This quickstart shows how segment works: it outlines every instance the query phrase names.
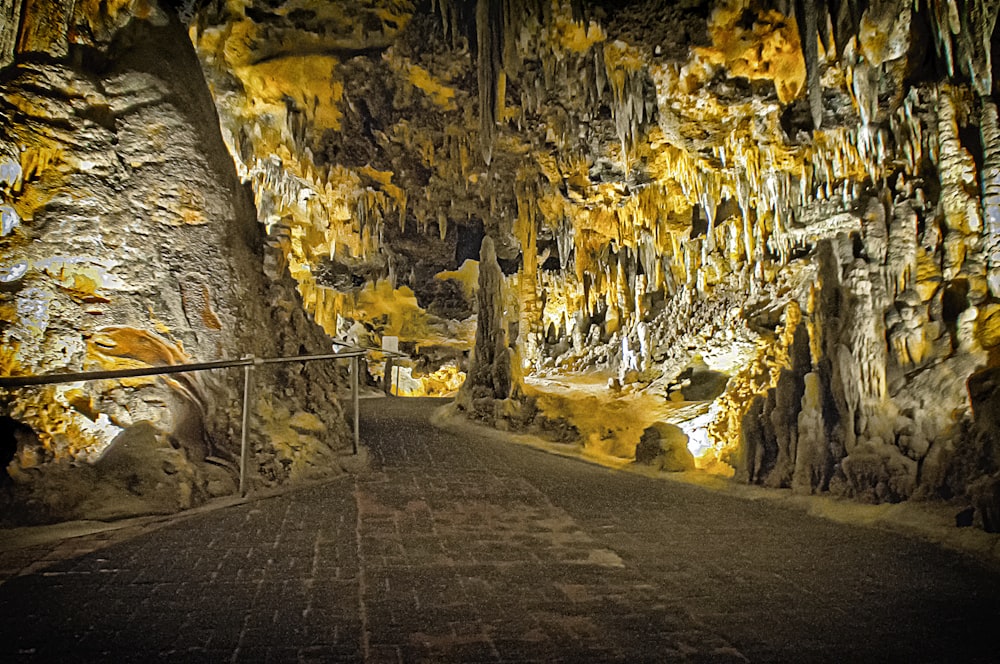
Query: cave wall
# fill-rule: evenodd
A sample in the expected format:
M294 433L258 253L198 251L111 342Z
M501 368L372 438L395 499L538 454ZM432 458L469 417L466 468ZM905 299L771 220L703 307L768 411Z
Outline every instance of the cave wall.
M272 243L285 255L310 311L328 331L369 335L398 334L417 352L451 338L453 352L469 352L474 290L456 278L461 245L484 234L492 239L504 274L505 330L526 375L602 370L617 374L617 387L670 395L693 362L733 355L727 388L685 429L702 455L746 481L880 501L922 496L970 496L969 487L993 475L989 426L975 416L966 381L996 363L998 130L994 96L995 3L938 1L810 2L727 0L674 3L644 0L623 3L499 0L424 3L374 2L208 4L197 11L189 29L216 98L227 144L242 176L251 182Z
M4 375L141 367L231 358L329 351L323 332L306 317L291 282L264 277L265 250L250 192L241 185L221 138L217 114L195 53L176 14L152 2L108 3L5 2L4 13L15 18L0 28L0 208L5 216L0 249L0 366ZM4 439L14 454L4 477L4 520L16 523L174 511L235 490L242 392L241 371L231 370L135 379L94 381L1 391ZM336 469L333 452L347 441L336 394L339 372L332 366L292 366L255 370L251 485Z
M469 370L487 376L507 369L477 365L473 343L483 324L477 258L484 236L494 248L503 283L486 298L504 319L482 343L502 345L516 383L539 376L602 372L612 376L607 394L694 402L683 429L700 464L753 483L881 501L938 496L972 501L984 527L997 480L996 431L988 415L1000 337L1000 130L995 103L996 4L979 0L903 0L804 2L757 0L589 2L526 0L414 3L403 0L213 2L187 4L183 17L217 112L221 136L237 175L248 187L266 246L260 259L280 315L302 316L285 284L293 283L310 316L328 333L371 344L393 335L417 360L405 369L406 392L452 393ZM5 84L34 62L24 50L53 24L78 26L32 52L48 54L37 63L84 71L132 18L156 20L155 5L102 6L97 24L80 7L24 22L25 5L5 3L3 12L21 16L21 32L0 39ZM5 241L13 247L40 199L12 189L14 180L43 182L51 157L20 157L7 145ZM550 423L527 389L496 394L494 409L482 403L474 410L498 425ZM215 334L163 295L152 310L188 352ZM198 219L204 205L156 183L168 210L138 216L165 216L171 233L207 233ZM706 361L729 379L722 392L695 399L690 379ZM226 298L210 279L211 310L227 333L230 313L255 298ZM7 334L35 314L8 305ZM109 113L86 111L73 119L101 128ZM241 234L226 232L204 246L226 246Z

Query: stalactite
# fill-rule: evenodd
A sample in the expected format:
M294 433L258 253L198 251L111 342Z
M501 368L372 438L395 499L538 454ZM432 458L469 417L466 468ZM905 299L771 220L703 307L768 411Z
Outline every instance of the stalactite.
M957 69L969 76L975 89L980 95L987 96L992 92L991 40L1000 9L1000 5L990 0L968 0L960 5L957 0L927 0L937 54L944 60L949 77L954 77Z
M822 90L820 84L818 44L819 12L825 13L825 3L821 0L795 0L795 15L798 26L807 73L807 92L814 129L819 129L822 123L823 107Z
M488 166L491 162L497 122L502 109L498 108L498 85L502 76L503 40L504 31L502 5L501 0L477 0L476 19L478 50L478 79L480 130L480 145L484 161Z
M517 39L526 8L520 3L515 0L502 0L501 17L502 30L501 37L502 72L512 75L521 69L520 53L518 47ZM498 108L503 109L502 101Z
M431 7L432 14L436 11L440 21L444 38L450 42L452 47L457 50L463 47L461 40L467 36L462 31L468 20L466 12L470 11L470 4L464 0L432 0ZM472 7L471 12L476 8Z
M906 161L906 173L911 176L916 175L924 156L924 143L923 126L920 118L917 114L918 94L916 89L911 89L905 97L896 112L891 118L891 124L895 143L903 155Z
M993 0L966 0L960 12L961 30L954 36L958 46L957 53L961 70L969 77L976 92L982 96L989 96L992 92L991 40L1000 10L1000 4Z
M642 58L621 41L596 49L598 71L596 86L599 95L607 83L613 96L610 105L622 153L622 164L628 172L628 157L641 138L646 127L653 119L647 104L648 73L642 65ZM601 68L603 63L604 69L602 77Z
M843 48L853 36L857 35L862 15L862 11L858 0L830 0L830 16L833 27L833 37L835 42Z
M953 77L955 72L953 45L951 35L959 33L961 29L959 13L955 0L928 0L927 4L933 32L935 49L939 58L943 57L949 77Z

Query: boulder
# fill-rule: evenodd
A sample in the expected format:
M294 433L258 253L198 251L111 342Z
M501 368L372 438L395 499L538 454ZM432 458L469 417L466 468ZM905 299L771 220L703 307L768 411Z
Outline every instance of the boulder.
M657 422L645 429L635 451L635 462L668 472L678 472L695 469L695 459L687 447L688 437L678 426L669 423Z
M994 533L1000 532L1000 473L980 478L969 487L969 493L975 512L974 523L987 532Z

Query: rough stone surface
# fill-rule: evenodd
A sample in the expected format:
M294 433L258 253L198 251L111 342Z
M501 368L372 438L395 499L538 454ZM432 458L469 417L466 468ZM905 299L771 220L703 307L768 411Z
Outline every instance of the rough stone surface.
M74 57L36 58L24 50L3 73L0 115L5 123L0 142L6 163L0 193L21 220L0 238L0 266L24 265L23 274L0 289L0 365L5 375L143 367L255 355L270 356L328 349L322 334L301 312L301 302L286 280L266 285L262 267L262 243L250 197L240 184L221 139L214 107L195 55L180 23L150 4L152 16L134 15L122 8L108 31L74 47ZM95 518L184 509L234 485L216 471L233 477L238 453L242 383L239 373L233 370L116 381L100 381L1 391L4 447L16 448L7 475L4 521L23 522L69 518ZM335 370L293 367L256 370L253 477L281 482L301 465L330 470L328 455L344 443L342 416L333 389ZM273 400L318 414L327 433L307 451L297 440L261 435L262 428L281 427L290 414L269 407ZM41 14L56 4L32 6Z
M981 527L988 532L995 533L1000 532L1000 474L981 478L972 484L969 489L972 505L975 511L973 515L973 523L977 523Z
M639 443L635 449L635 463L647 465L670 473L695 469L694 457L688 449L688 437L678 426L667 423L658 423L644 430Z

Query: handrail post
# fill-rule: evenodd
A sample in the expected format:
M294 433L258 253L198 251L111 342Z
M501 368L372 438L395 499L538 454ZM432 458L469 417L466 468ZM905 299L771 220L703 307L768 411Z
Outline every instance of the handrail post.
M241 441L240 470L239 468L239 489L241 497L245 497L247 493L247 482L246 478L249 452L248 447L249 411L249 406L251 390L251 372L253 368L253 363L249 363L244 366L244 384L242 410ZM243 359L254 360L252 355L248 355Z
M357 456L359 449L359 359L357 355L352 358L351 369L351 382L353 409L353 454Z

